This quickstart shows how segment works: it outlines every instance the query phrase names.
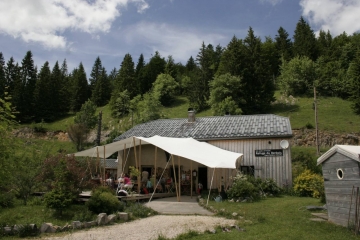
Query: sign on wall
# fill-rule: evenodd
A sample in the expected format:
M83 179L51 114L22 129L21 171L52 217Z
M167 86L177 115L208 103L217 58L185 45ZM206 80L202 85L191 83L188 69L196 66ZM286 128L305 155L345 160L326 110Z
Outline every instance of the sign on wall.
M255 157L276 157L283 156L283 149L265 149L261 150L255 150Z

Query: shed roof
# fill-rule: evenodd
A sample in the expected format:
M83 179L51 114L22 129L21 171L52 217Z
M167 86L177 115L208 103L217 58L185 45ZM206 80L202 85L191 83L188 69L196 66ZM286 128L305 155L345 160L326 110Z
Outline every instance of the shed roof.
M105 164L105 168L110 169L117 169L117 165L118 165L117 159L106 159Z
M165 137L182 138L193 138L199 140L230 139L253 138L287 137L292 137L292 131L289 118L270 114L264 114L260 115L243 115L223 116L201 117L197 117L195 122L188 122L188 118L168 119L160 119L137 125L116 138L114 141L118 141L132 136L151 137L157 135Z
M360 162L359 155L360 157L360 146L348 145L335 145L320 157L317 160L317 165L318 165L322 163L332 156L334 154L338 152L356 161Z

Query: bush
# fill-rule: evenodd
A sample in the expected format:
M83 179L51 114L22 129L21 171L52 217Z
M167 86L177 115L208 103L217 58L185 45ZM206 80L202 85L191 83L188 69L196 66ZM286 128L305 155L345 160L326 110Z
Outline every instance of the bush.
M99 187L93 191L92 195L88 202L86 202L86 206L87 206L89 210L97 214L102 213L112 214L113 213L119 211L123 211L124 207L110 189L106 187Z
M147 217L152 214L155 214L155 212L151 209L139 203L130 203L130 205L126 208L126 212L132 213L132 216L139 218L143 218Z
M241 173L238 173L234 179L233 178L233 183L231 187L227 192L228 197L231 198L251 198L254 200L260 199L259 188L253 184L255 180L256 179L248 180L252 178Z
M10 192L11 193L6 193L0 192L0 207L6 208L13 207L15 202L15 198L13 194Z
M259 178L261 180L261 184L260 185L263 192L267 194L271 194L275 196L277 196L281 194L282 193L282 189L281 188L277 186L276 182L272 179L268 179L262 180Z
M300 196L304 196L318 198L324 199L324 183L323 178L321 175L314 173L307 169L303 172L295 179L294 184L294 191Z

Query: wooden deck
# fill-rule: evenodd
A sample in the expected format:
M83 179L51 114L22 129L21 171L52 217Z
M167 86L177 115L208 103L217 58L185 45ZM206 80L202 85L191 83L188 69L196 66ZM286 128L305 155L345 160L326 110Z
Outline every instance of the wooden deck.
M152 199L164 198L168 197L172 197L176 196L176 193L156 193L152 196L152 194L140 194L134 193L136 194L131 194L127 196L117 196L117 198L121 201L131 201L148 200L152 197ZM79 198L76 200L83 202L84 202L88 201L91 197L91 193L90 191L88 192L83 192L79 194Z

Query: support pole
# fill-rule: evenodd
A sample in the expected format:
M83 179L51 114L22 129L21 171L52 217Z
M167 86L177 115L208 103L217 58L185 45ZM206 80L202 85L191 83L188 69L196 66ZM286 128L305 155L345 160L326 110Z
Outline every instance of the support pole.
M178 181L179 187L179 201L181 201L181 178L180 174L181 176L180 167L180 156L178 156L178 175L179 183Z
M157 169L156 171L157 165L156 167L157 159L157 146L155 146L155 152L154 167L154 174L153 172L154 176L153 191L155 194L156 177ZM151 180L151 175L150 178Z
M191 161L190 164L190 175L191 183L190 181L191 187L190 186L191 193L191 197L192 199L193 191L193 178L192 173L193 175L192 170L193 172L192 163L194 161L190 160Z
M318 123L317 104L316 91L316 87L314 87L314 104L315 116L315 120L316 136L316 142L317 156L320 156L319 141Z
M103 171L104 183L104 187L106 184L106 178L105 173L106 165L105 160L106 162L105 153L105 144L104 146L104 153L103 158L104 156L103 161Z
M138 169L138 164L136 151L135 138L136 137L133 137L134 151L135 161L136 169Z
M139 192L137 193L140 193L141 183L141 178L142 174L141 167L141 141L140 139L139 152L139 170L140 176L137 177L138 187L137 191Z
M174 162L174 158L172 154L171 156L173 165L174 178L176 191L177 199L178 202L179 200L179 196L177 183L176 174Z
M215 170L215 168L214 168L211 181L211 185L210 185L208 197L206 206L208 206L209 199L211 191L213 181Z

